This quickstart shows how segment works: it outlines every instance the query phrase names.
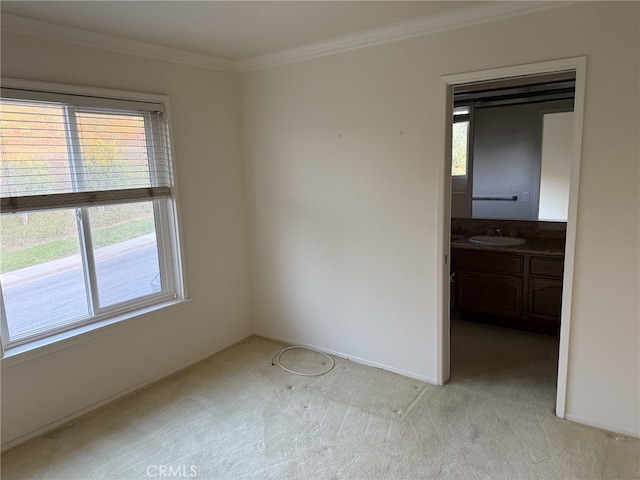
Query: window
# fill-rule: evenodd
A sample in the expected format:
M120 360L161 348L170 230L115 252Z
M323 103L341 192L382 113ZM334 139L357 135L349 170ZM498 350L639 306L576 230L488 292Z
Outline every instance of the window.
M467 176L468 167L469 141L470 113L470 106L460 106L454 108L453 114L452 139L452 176Z
M132 314L144 308L182 298L173 183L167 124L162 101L137 101L113 99L97 96L3 87L0 102L0 194L1 200L0 233L0 330L3 348L22 344L124 314Z

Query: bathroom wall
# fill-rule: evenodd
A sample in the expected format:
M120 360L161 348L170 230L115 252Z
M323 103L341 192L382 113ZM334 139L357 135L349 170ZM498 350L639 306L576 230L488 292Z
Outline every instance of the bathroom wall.
M472 200L472 217L479 218L537 219L539 202L541 163L542 131L542 112L559 109L573 110L572 101L538 103L477 108L474 113L473 157L473 197L518 196L516 201Z

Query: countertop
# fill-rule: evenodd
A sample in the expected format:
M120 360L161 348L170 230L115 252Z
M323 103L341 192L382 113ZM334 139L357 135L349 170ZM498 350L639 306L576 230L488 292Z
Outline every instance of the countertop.
M451 248L456 248L468 250L474 250L488 252L500 252L522 254L533 254L562 257L564 254L565 243L563 239L533 238L526 239L526 243L520 245L508 246L482 246L471 243L467 237L452 235L451 240Z

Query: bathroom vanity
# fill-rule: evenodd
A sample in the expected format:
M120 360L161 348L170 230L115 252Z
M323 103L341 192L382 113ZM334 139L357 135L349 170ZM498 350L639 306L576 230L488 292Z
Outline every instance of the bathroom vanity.
M455 240L451 245L453 269L455 275L454 306L465 320L488 322L506 327L553 335L558 335L559 331L562 299L562 281L564 261L564 243L557 240L533 239L524 244L506 247L498 246L479 246L472 243L466 238Z

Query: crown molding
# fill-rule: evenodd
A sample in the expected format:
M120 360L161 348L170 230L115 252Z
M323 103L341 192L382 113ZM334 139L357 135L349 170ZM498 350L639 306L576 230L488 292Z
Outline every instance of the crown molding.
M564 1L509 1L481 4L467 8L362 31L273 53L233 62L229 60L146 43L123 38L3 13L1 17L1 27L3 31L98 48L220 71L243 72L282 65L367 47L389 43L441 31L554 8L576 3L576 0Z
M248 59L235 62L235 72L243 72L276 66L334 54L371 46L384 44L441 31L495 20L563 6L576 3L576 1L544 1L528 1L498 2L490 4L481 4L463 9L425 17L367 30L334 38Z
M45 39L61 41L78 45L95 47L118 52L178 63L215 70L228 71L234 71L234 62L224 59L146 43L123 38L27 18L3 13L1 17L1 29L5 31L37 37Z

